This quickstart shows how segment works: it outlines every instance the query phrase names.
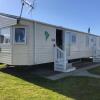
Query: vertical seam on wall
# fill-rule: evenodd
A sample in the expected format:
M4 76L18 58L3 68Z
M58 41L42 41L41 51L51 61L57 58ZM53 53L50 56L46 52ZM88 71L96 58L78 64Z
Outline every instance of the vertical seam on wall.
M36 63L36 59L35 55L36 56L35 52L36 48L35 44L35 40L36 28L36 22L34 22L34 29L33 27L34 31L34 38L33 36L34 42L34 49L33 47L34 51L34 55L33 54L34 58L34 64Z
M10 31L11 37L11 63L13 66L13 38L14 40L13 35L13 31L14 33L13 29L13 25L11 28L11 33Z

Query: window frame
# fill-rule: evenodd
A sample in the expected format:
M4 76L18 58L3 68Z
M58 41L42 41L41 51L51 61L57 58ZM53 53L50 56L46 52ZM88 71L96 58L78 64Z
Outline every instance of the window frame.
M71 44L76 44L77 42L77 34L73 32L71 32ZM73 36L75 40L73 42Z
M27 40L26 31L26 26L16 26L14 29L14 37L13 38L14 44L23 45L25 45ZM16 35L15 30L20 28L24 28L25 30L25 41L23 42L16 42L15 37L15 33Z

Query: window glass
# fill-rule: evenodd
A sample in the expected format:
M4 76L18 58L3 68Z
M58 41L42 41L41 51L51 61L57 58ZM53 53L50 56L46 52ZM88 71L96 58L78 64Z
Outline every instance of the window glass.
M1 33L0 35L0 43L3 43L4 41L4 37Z
M76 35L74 34L72 34L72 43L76 43Z
M15 42L18 43L25 43L25 28L16 28L15 31Z
M94 39L92 37L91 42L94 42Z
M10 43L10 28L1 28L0 31L0 43L5 43L3 44Z

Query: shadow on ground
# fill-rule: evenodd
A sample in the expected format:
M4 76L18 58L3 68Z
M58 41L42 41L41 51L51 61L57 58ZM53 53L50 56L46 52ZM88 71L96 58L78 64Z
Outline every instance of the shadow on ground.
M93 91L92 88L92 84L91 86L92 79L88 80L90 79L86 78L85 77L85 81L84 78L79 77L75 78L70 77L62 79L55 81L48 80L39 76L35 74L34 74L36 70L37 69L32 66L28 67L20 67L8 68L4 68L0 69L1 72L9 74L22 79L29 82L45 88L48 89L52 90L53 91L68 97L73 98L76 100L94 100L92 96L94 94L94 96L97 91L97 94L95 95L98 95L97 88L98 90L97 86ZM95 84L98 82L96 81L95 80L93 84ZM99 99L94 99L96 100L100 100L100 98L100 97L96 97L99 98ZM52 67L49 69L52 70ZM46 67L45 65L44 69ZM91 96L89 96L90 94ZM99 82L100 84L100 81ZM100 92L100 89L99 90Z

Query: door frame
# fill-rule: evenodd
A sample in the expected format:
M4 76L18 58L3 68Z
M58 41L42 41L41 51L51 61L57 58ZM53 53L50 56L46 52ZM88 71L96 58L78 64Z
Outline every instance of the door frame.
M56 45L61 49L65 50L64 49L64 46L65 42L64 44L65 39L64 41L65 37L64 39L65 35L64 36L65 33L63 29L61 29L57 28L56 31ZM62 37L61 42L61 46L62 44L61 48L57 45L57 30L61 31L63 32L59 34L62 34L61 39Z

